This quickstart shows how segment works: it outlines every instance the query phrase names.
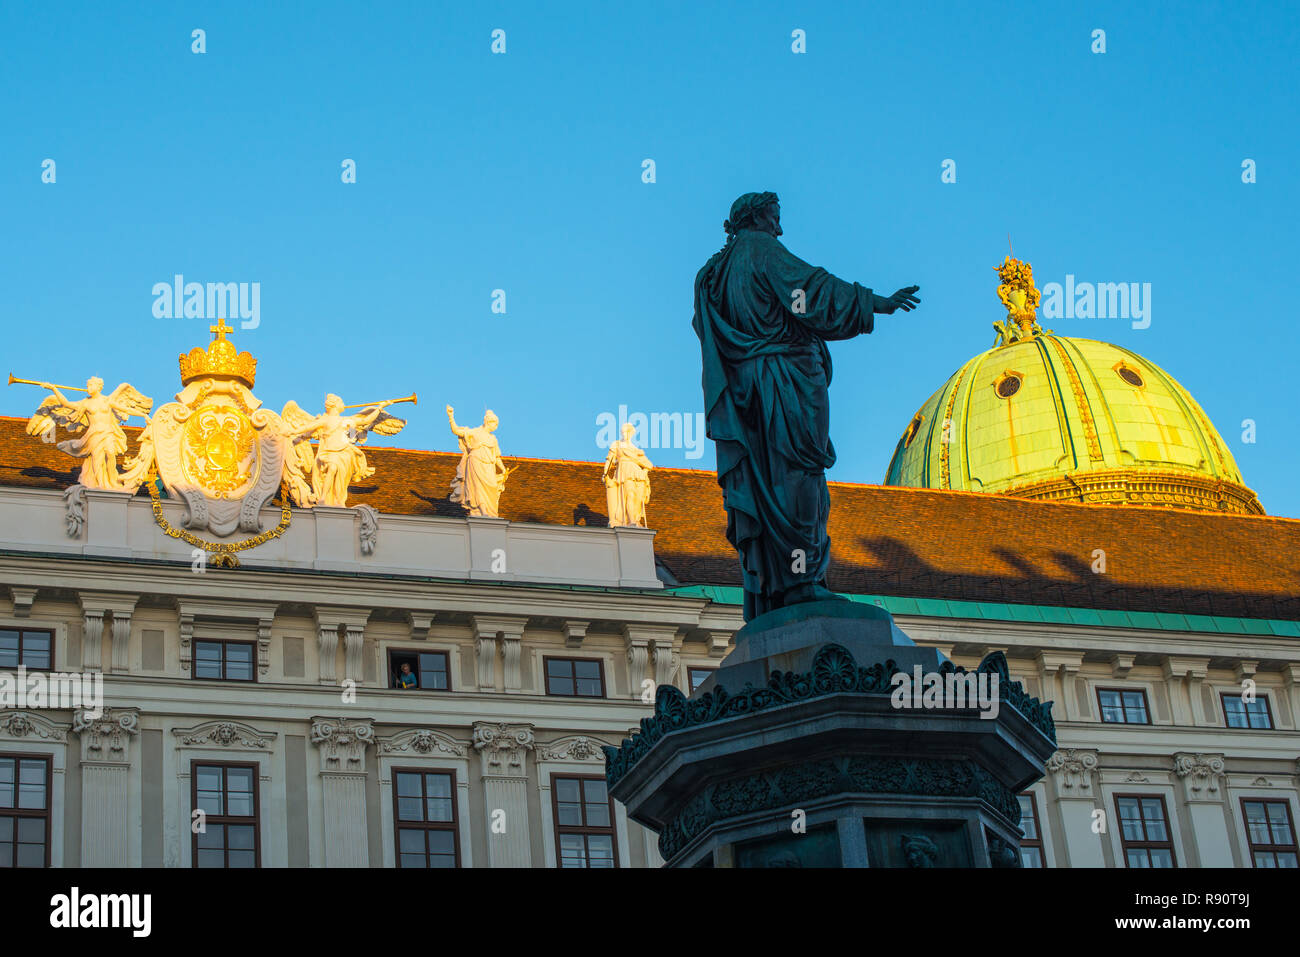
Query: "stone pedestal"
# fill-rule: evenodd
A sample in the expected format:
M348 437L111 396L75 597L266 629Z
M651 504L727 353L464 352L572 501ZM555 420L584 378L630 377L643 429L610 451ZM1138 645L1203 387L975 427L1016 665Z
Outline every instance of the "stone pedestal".
M1056 748L1050 706L1028 696L1009 676L1002 653L989 654L974 673L955 667L935 649L917 647L878 606L830 600L790 607L756 618L736 635L736 648L689 700L673 686L658 689L654 718L643 719L639 733L606 751L610 791L634 820L659 833L659 850L668 866L975 867L1019 866L1020 812L1017 794L1042 776L1046 759Z

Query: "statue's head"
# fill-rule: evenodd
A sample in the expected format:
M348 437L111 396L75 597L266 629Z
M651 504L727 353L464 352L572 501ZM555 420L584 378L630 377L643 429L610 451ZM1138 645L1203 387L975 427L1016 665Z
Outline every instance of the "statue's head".
M325 406L326 412L334 414L341 413L344 409L344 404L341 398L334 394L327 394L325 398Z
M636 431L636 426L629 422L624 424L622 428L622 437L625 442L631 443Z
M728 219L724 223L724 229L729 236L735 235L740 229L753 229L769 233L775 237L783 234L779 221L780 217L779 199L774 192L754 192L742 195L732 205Z
M92 377L87 380L86 384L88 395L93 396L101 394L104 384L102 378L98 377Z
M483 421L484 427L491 431L495 430L499 424L499 420L495 413L490 409L485 412Z

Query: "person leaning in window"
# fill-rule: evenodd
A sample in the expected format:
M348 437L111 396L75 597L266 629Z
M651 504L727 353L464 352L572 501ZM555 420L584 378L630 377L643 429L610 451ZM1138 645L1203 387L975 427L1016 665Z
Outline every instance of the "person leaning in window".
M396 679L396 687L403 690L412 689L417 687L417 681L416 676L412 673L410 663L402 662L400 673Z

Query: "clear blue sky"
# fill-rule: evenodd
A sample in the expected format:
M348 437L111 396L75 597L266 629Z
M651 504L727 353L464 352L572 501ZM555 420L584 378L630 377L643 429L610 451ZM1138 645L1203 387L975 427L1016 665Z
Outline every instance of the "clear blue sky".
M991 320L1002 318L993 269L1006 256L1008 235L1039 281L1151 282L1152 325L1136 331L1124 319L1052 321L1056 332L1117 342L1158 362L1199 398L1270 513L1300 517L1296 446L1295 287L1300 199L1296 5L1278 3L1036 3L495 4L491 3L4 4L0 9L0 259L4 275L2 372L78 385L90 374L132 383L161 403L179 388L176 354L208 340L207 320L154 318L152 286L182 272L188 280L261 283L261 325L232 338L259 358L258 397L277 410L290 398L317 412L327 390L354 402L419 392L400 446L454 449L442 406L473 424L492 406L505 455L598 459L595 418L603 411L700 411L699 346L690 328L693 275L725 239L720 224L738 193L769 189L781 194L786 244L799 256L884 292L919 283L922 309L881 320L875 335L835 346L832 431L840 456L833 480L880 482L897 439L916 409L966 359L992 344ZM40 393L19 385L0 390L0 414L29 415ZM664 466L711 467L714 459L661 448L650 456ZM356 160L357 184L340 183L342 160ZM942 160L956 160L957 184L940 183ZM1258 183L1241 183L1243 159L1256 160ZM494 28L506 30L507 53L489 51ZM206 54L191 53L192 29L206 30ZM791 53L793 29L806 30L807 54ZM506 290L506 315L491 313L492 290ZM41 184L43 159L56 160L57 183ZM1245 418L1257 421L1257 444L1240 441ZM642 183L643 159L656 161L657 183ZM1096 28L1106 30L1106 53L1090 52Z

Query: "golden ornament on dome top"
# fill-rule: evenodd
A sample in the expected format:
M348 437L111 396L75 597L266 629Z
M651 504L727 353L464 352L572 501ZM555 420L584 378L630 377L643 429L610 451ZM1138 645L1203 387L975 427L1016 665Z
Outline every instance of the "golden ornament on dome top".
M994 267L1001 281L997 289L998 296L1007 310L1009 321L992 324L999 334L998 346L1029 338L1042 332L1035 318L1041 295L1034 283L1031 264L1008 256L1001 266Z

